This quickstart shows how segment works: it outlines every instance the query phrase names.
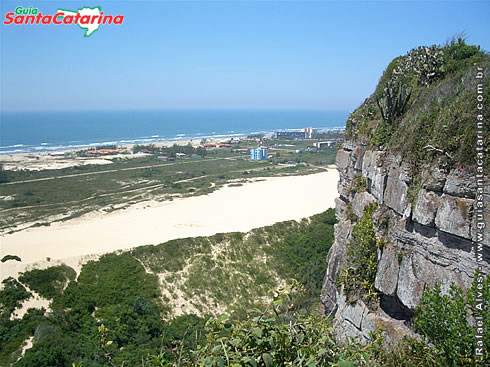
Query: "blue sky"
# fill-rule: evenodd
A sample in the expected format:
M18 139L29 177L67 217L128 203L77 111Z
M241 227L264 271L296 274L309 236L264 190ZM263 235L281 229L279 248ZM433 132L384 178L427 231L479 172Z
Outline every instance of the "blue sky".
M453 1L440 2L366 1L360 2L304 1L115 1L0 1L1 18L20 5L37 7L44 14L54 14L57 8L75 9L85 6L101 6L105 14L124 14L124 25L103 25L91 37L83 38L83 30L75 26L26 26L0 25L0 99L0 107L3 111L189 108L282 108L353 110L373 91L383 70L392 59L420 45L442 44L452 35L465 31L469 42L490 51L489 2Z

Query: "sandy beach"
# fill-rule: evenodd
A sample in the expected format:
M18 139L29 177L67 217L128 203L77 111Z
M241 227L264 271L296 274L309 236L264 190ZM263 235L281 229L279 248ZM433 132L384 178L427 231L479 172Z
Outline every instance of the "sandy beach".
M0 162L3 166L3 170L12 170L16 171L20 170L35 171L58 169L62 169L72 167L92 165L109 165L113 163L112 159L126 159L139 158L149 155L141 152L132 155L132 150L135 144L122 144L117 146L125 153L96 157L82 157L75 154L77 151L89 149L90 147L71 149L60 151L5 154L0 154ZM176 145L185 145L189 144L195 147L201 146L201 139L190 139L186 140L173 140L148 143L159 147ZM236 137L211 137L206 139L206 143L217 143L224 142Z
M255 182L247 183L242 186L228 186L207 195L185 198L164 202L141 202L124 210L106 214L96 212L74 219L44 227L33 228L0 237L0 257L10 254L19 256L23 262L9 261L1 265L0 280L13 276L34 263L45 261L49 257L52 262L63 259L75 265L76 260L88 255L105 253L145 245L161 243L172 239L199 236L206 236L221 232L246 231L278 222L292 219L296 220L320 213L334 206L334 200L337 195L338 172L334 167L325 172L303 176L274 177Z

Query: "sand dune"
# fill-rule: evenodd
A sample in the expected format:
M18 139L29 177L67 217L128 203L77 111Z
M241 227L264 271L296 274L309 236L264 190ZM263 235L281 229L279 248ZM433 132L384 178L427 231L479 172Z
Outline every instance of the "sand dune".
M242 186L226 187L204 196L191 197L165 202L143 202L124 210L107 214L93 213L61 223L55 223L48 227L38 227L0 237L0 257L9 254L19 256L23 262L9 261L1 265L0 280L15 274L30 264L42 261L48 257L54 260L71 258L70 262L85 255L98 254L150 244L156 244L177 238L212 235L219 232L244 231L286 220L303 218L322 212L328 208L334 207L334 200L337 195L338 173L336 169L330 169L326 172L304 176L278 177L268 178L263 181L248 183Z

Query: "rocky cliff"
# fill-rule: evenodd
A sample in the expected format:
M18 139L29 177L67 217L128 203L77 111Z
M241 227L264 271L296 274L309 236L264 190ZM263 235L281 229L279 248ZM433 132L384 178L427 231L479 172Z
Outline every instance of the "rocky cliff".
M382 328L388 342L396 341L406 334L415 335L410 321L427 285L441 284L442 291L448 293L451 282L464 289L470 287L478 264L487 275L490 269L489 236L484 237L483 261L477 262L474 249L477 234L476 221L476 202L477 184L475 160L477 136L476 116L477 92L480 83L488 102L489 89L489 68L488 55L460 40L444 46L422 47L394 60L385 71L375 92L348 119L345 139L337 152L337 166L340 176L338 187L339 197L336 201L336 215L339 222L335 227L335 241L328 255L327 268L321 297L326 313L334 315L337 333L341 339L350 336L367 340L371 331ZM484 216L488 228L489 185L485 175ZM488 147L488 127L482 139ZM477 72L481 69L485 78L477 78Z

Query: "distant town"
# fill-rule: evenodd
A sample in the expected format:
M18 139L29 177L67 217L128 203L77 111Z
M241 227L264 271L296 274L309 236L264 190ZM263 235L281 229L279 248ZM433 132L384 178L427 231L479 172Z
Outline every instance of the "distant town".
M298 148L294 149L296 153L309 152L313 152L327 148L331 148L336 147L337 141L341 139L343 135L343 131L333 131L323 132L308 126L298 131L276 131L269 135L265 135L259 134L241 138L231 138L210 142L206 139L202 139L197 147L189 142L190 148L185 145L174 144L171 148L159 147L153 144L146 145L120 146L113 145L96 147L89 150L83 150L76 153L83 157L91 157L112 156L122 154L131 154L138 153L153 154L165 152L166 154L158 155L158 160L163 161L173 161L176 159L198 159L206 156L206 150L224 149L228 148L233 153L248 155L252 161L270 160L274 158L273 150ZM295 140L305 142L312 141L307 146L294 144ZM48 155L55 156L63 156L65 152L53 152ZM249 146L251 141L255 141L258 145L255 147Z

